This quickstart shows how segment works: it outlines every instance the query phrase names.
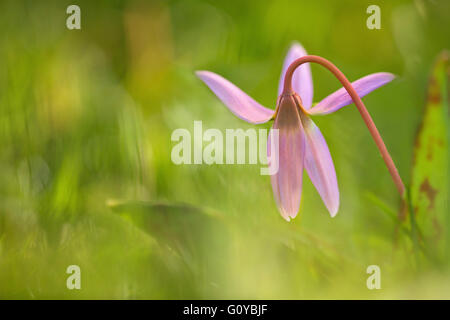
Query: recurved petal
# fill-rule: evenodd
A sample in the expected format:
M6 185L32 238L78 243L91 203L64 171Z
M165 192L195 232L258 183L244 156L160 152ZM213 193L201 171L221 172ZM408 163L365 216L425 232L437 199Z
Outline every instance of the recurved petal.
M313 99L313 84L311 72L309 63L305 63L298 67L294 72L292 80L292 86L293 90L297 92L300 96L302 100L304 109L308 109L311 107ZM278 89L278 95L281 95L283 89L284 81L285 74L290 64L297 59L303 56L307 55L307 53L303 47L298 43L294 43L289 50L286 57L284 61Z
M305 139L301 122L298 110L292 98L292 97L282 98L274 124L272 129L278 129L279 138L277 143L271 140L271 135L269 135L267 149L268 151L269 165L272 171L277 171L271 177L271 181L275 199L282 217L288 221L296 216L300 205L302 186L303 165L305 150ZM278 163L278 167L274 170L273 163ZM278 158L278 162L272 160Z
M304 164L307 172L310 178L325 204L332 217L336 216L339 206L339 193L335 169L327 144L322 134L319 129L311 119L306 114L302 118L306 140L305 155L305 159Z
M309 114L314 115L322 115L331 113L336 111L343 107L352 103L353 101L349 94L347 92L345 88L341 88L335 92L325 98L321 101L315 106L308 111ZM392 81L395 77L393 74L384 72L371 74L355 81L352 84L359 96L362 97L366 95L372 91Z
M274 113L274 110L268 109L261 105L236 86L221 76L209 71L197 71L196 74L216 95L234 114L243 120L255 124L267 122L271 119Z

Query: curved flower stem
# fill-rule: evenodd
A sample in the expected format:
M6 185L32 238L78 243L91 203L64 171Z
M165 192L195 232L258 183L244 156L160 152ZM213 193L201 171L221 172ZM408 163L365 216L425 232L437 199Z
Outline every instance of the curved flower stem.
M286 72L284 80L284 85L283 94L292 94L293 92L291 83L293 74L296 68L303 64L308 62L317 63L323 66L333 73L347 91L358 109L376 144L391 175L401 197L404 197L405 188L403 182L393 161L382 139L380 134L364 104L352 85L342 72L333 64L329 61L319 56L309 55L300 58L291 63Z

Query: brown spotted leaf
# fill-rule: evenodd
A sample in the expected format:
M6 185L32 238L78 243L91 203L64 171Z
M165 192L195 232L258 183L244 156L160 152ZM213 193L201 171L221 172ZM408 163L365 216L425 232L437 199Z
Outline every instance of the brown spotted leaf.
M415 141L411 185L411 200L417 224L422 233L423 239L429 247L436 249L436 253L442 252L449 235L444 234L448 230L449 216L447 199L448 195L448 121L449 117L448 98L449 65L448 53L444 52L440 55L434 66L429 80L426 103L421 124Z

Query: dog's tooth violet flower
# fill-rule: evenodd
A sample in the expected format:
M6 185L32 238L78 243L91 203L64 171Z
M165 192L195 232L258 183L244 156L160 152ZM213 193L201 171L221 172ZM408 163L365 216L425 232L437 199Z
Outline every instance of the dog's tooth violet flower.
M212 72L206 71L196 71L197 75L236 116L250 123L259 124L274 119L273 129L279 129L279 139L278 150L270 150L270 136L268 142L268 155L272 152L278 152L279 168L277 172L270 177L275 198L282 217L288 221L296 216L300 205L303 169L305 168L309 176L333 218L339 209L339 192L334 165L326 142L320 130L311 119L310 115L322 115L334 112L354 101L354 95L347 88L342 88L327 97L313 107L313 84L311 75L310 66L302 61L293 66L301 57L325 59L313 56L308 56L302 46L296 43L290 48L284 62L278 89L278 100L275 111L264 107L226 79ZM357 96L361 97L394 79L394 75L387 73L375 73L362 78L349 85L356 91ZM313 60L305 62L318 62Z

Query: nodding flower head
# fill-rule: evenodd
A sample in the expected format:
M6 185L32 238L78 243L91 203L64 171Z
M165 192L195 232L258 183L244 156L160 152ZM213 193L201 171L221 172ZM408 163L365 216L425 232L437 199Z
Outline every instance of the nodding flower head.
M271 182L275 199L282 217L288 221L296 216L299 210L302 190L302 176L305 169L332 217L337 214L339 206L339 192L334 165L326 142L321 132L310 116L330 114L353 102L352 98L344 87L323 99L313 107L313 83L309 63L305 63L292 69L293 62L308 54L300 44L296 43L289 50L284 62L278 89L277 105L275 111L264 107L226 79L212 72L206 71L196 71L197 75L236 116L250 123L259 124L274 119L273 128L278 129L279 135L278 148L271 149L270 136L268 140L268 154L277 153L279 161L279 170L271 176ZM351 84L359 97L363 96L394 79L394 75L382 72L369 75L355 81Z

